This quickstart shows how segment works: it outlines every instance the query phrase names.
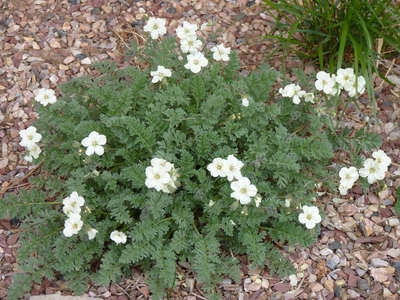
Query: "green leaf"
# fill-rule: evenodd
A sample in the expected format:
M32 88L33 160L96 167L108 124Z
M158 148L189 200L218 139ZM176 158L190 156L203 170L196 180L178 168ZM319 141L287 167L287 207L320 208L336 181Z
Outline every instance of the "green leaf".
M13 278L13 282L9 288L8 286L7 293L7 299L12 300L18 300L23 298L25 292L30 291L32 283L32 281L29 275L30 274L24 274L18 273L14 275L13 274L12 280Z
M198 76L193 76L191 82L191 89L194 99L198 102L205 99L206 94L206 89L204 81L202 77Z
M265 262L266 250L265 246L262 242L266 234L258 233L254 233L250 230L243 229L241 230L238 238L243 244L246 248L249 259L254 266L263 266Z
M400 216L400 199L399 201L400 197L400 189L399 187L396 191L396 199L395 206L394 206L396 211L399 216Z

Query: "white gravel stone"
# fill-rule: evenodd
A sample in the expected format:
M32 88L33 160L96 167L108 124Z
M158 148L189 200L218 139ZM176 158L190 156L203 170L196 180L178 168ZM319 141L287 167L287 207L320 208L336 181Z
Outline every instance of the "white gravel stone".
M81 60L81 64L86 65L88 65L92 63L92 60L91 62L90 58L87 57Z

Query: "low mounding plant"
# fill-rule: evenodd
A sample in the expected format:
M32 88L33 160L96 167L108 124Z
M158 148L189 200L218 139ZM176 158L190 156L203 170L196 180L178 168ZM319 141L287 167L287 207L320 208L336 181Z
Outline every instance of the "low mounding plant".
M248 76L240 76L238 55L221 44L208 47L196 35L197 25L185 22L177 30L179 45L175 36L165 36L165 20L150 18L144 29L151 35L143 47L133 44L131 53L148 66L142 69L132 66L119 70L112 62L99 62L95 64L97 76L76 78L59 87L61 96L57 100L53 91L42 88L36 96L38 117L34 125L21 132L21 143L27 150L27 160L43 164L40 176L32 177L30 189L21 188L18 193L8 193L0 205L0 217L22 218L18 259L21 272L13 277L14 282L8 291L8 299L17 299L36 282L41 282L44 276L50 280L62 277L76 294L83 294L89 280L101 285L107 285L129 275L132 267L138 266L146 273L148 284L154 299L161 299L176 283L178 262L183 262L190 267L210 299L220 298L215 287L224 275L240 281L239 263L235 255L246 254L253 266L267 266L270 272L284 276L294 273L293 267L273 244L279 242L305 247L312 243L319 232L320 212L312 202L317 194L316 185L331 175L328 166L333 155L332 145L325 130L325 118L319 115L320 106L312 101L288 100L296 90L286 90L284 97L270 97L272 87L281 75L264 64Z

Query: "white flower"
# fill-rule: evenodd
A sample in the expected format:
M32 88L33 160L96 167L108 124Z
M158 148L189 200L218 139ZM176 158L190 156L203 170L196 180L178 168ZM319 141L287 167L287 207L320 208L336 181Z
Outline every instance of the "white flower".
M290 285L295 286L296 286L298 282L297 277L297 275L295 274L293 274L289 276L290 284Z
M285 207L290 207L291 204L291 200L289 199L285 199Z
M33 157L29 154L30 155L25 155L23 159L29 162L32 162L33 161Z
M349 68L343 69L341 68L337 70L336 82L339 83L340 87L345 89L347 91L352 88L356 77L354 73L354 72L353 68Z
M202 46L203 42L195 37L188 37L190 38L181 39L180 44L180 48L183 53L188 53L188 52L192 54L197 53Z
M174 167L173 167L169 173L170 173L171 179L171 181L167 184L168 186L168 191L171 192L175 191L177 187L181 186L180 185L180 181L179 183L178 179L180 176L180 175ZM171 165L173 166L173 164Z
M282 89L282 88L279 89L279 93L284 97L287 97L292 98L293 103L295 104L299 104L300 102L300 97L302 97L307 93L304 91L300 89L302 88L298 85L294 84L289 84Z
M244 107L248 107L249 105L249 101L247 97L243 97L242 100L242 104Z
M239 179L243 177L240 172L240 170L244 165L244 163L240 161L233 155L229 155L225 162L223 166L223 171L226 175L228 180L231 181L235 178L235 179Z
M40 141L42 137L41 134L40 134L36 132L38 130L33 126L31 126L24 130L21 130L19 134L21 138L20 145L28 148L30 146Z
M215 158L212 163L211 163L207 166L207 170L210 171L211 175L211 176L216 177L220 176L221 177L226 177L226 174L224 170L223 169L224 164L226 164L226 160L221 158Z
M359 176L359 175L356 168L353 166L349 167L351 168L344 167L340 170L339 175L340 179L341 178L340 182L347 186L349 186L350 189L357 180L358 180Z
M87 229L88 239L90 240L94 239L96 235L98 232L96 229L92 228L91 227L88 231Z
M256 195L257 191L257 190L256 186L251 184L250 180L246 177L243 177L238 180L233 182L231 182L231 187L233 191L231 194L231 197L239 201L243 205L247 204L251 201L250 197L254 197Z
M333 87L330 93L326 93L331 96L335 96L339 95L341 90L339 88L335 87Z
M201 68L207 66L208 62L203 53L199 52L193 54L189 54L187 57L188 61L184 66L186 69L190 69L193 73L197 73L200 72Z
M44 88L40 88L42 89L39 89L37 94L34 99L44 106L47 106L48 104L52 104L56 102L57 100L54 90Z
M150 166L146 168L146 178L145 185L149 188L154 188L158 191L159 191L163 190L165 185L167 184L171 181L171 177L169 173L162 167L158 166L154 167Z
M215 46L210 49L213 53L213 59L217 61L223 60L221 61L227 61L229 60L229 56L231 49L230 47L224 47L224 44L220 44L220 45Z
M281 97L288 97L288 94L289 88L290 87L286 86L283 88L279 88L278 92L283 96Z
M81 208L80 207L84 205L85 202L83 197L79 196L77 192L75 191L73 192L72 192L70 196L63 199L63 212L68 216L74 213L77 214L79 214L81 212Z
M165 76L166 77L171 77L172 74L170 69L167 69L163 66L158 66L156 71L152 71L151 70L150 75L153 76L152 83L156 83L163 80Z
M90 156L94 154L95 152L98 156L103 155L104 151L104 147L103 149L102 145L105 145L107 140L105 135L101 135L97 132L96 131L92 131L89 135L89 136L83 139L81 143L84 147L87 147L86 151L86 155Z
M327 94L331 94L333 89L334 89L336 81L335 82L335 77L334 75L330 76L331 75L323 71L319 71L316 76L317 80L315 83L315 86L317 90L322 91Z
M29 156L30 156L36 159L40 156L39 155L42 151L39 146L35 143L28 145L27 148L29 151Z
M377 181L378 180L383 180L385 176L385 170L381 168L378 162L378 161L369 158L365 160L363 165L364 167L359 170L359 175L362 177L367 177L367 181L371 184Z
M174 165L166 160L161 158L156 158L156 157L151 160L151 165L154 167L159 167L163 168L166 172L170 172L174 167Z
M63 233L66 237L70 237L75 234L77 234L82 227L83 223L83 221L81 221L81 217L80 215L76 213L71 213L73 214L70 214L68 219L65 221L64 226Z
M66 205L65 206L64 204L63 209L64 214L68 216L68 217L72 214L79 214L81 213L81 209L78 205L78 207L74 207Z
M300 97L302 97L307 93L304 91L300 89L302 88L298 85L295 85L294 88L294 94L292 100L294 104L299 104L300 102Z
M177 36L181 39L190 39L197 38L197 36L196 32L198 28L197 24L192 24L186 21L184 21L182 26L177 27L176 32Z
M167 31L165 26L166 22L165 19L159 18L150 17L147 23L144 27L144 31L146 32L150 32L151 37L152 39L156 39L160 36L161 36L165 35Z
M360 94L364 93L365 89L365 86L366 82L363 76L359 76L353 83L353 86L348 90L349 96L353 97L357 95L355 94Z
M321 222L321 217L319 213L318 207L314 206L303 206L303 213L299 214L298 218L300 223L305 224L307 229L311 229L314 228L316 224Z
M340 182L339 186L338 188L341 195L346 195L348 191L353 185L352 183L350 186L349 182Z
M257 194L256 194L254 198L255 203L256 207L259 207L260 203L261 205L262 199L261 195Z
M314 95L311 91L310 93L305 93L304 96L304 101L307 102L315 103L314 100Z
M127 240L127 236L122 232L115 230L110 234L111 241L112 240L118 244L120 243L125 244Z
M211 207L216 203L212 200L210 200L209 203L209 205L207 206Z
M375 158L378 164L382 169L386 171L389 166L392 162L390 157L386 155L385 151L379 150L372 153L372 157Z
M279 93L284 97L293 97L294 93L294 90L295 84L288 84L290 85L286 85L284 88L280 88L279 91Z
M178 179L180 176L176 169L175 169L173 164L161 158L153 158L151 161L151 166L146 168L146 178L145 185L149 188L154 188L158 191L162 191L166 193L171 193L175 191L180 185Z

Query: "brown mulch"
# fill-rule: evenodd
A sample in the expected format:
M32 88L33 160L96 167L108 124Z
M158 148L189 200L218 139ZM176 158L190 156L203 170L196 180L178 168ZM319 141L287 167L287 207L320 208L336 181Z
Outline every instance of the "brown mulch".
M19 144L19 131L28 127L37 116L32 107L32 101L38 88L48 88L57 89L57 85L75 77L93 73L91 66L93 62L100 60L113 60L121 67L136 63L123 54L129 47L130 40L135 39L140 42L145 15L167 18L169 33L174 35L174 29L185 20L195 23L214 22L215 26L205 28L204 36L212 32L221 34L220 41L240 53L243 72L250 72L276 47L271 42L258 38L274 31L271 21L257 1L237 0L183 0L179 1L93 0L0 0L0 133L1 143L0 174L0 195L26 183L26 178L38 171L23 159L23 148ZM285 254L298 270L298 282L296 286L290 285L289 279L270 276L267 268L252 270L244 258L242 262L242 279L237 283L226 277L217 289L225 299L398 299L400 295L400 220L394 209L396 190L400 185L400 106L399 58L394 57L392 61L380 61L381 67L398 86L390 86L376 78L377 114L379 124L373 124L372 108L366 99L360 99L360 107L350 107L344 123L351 128L369 127L377 131L384 140L382 148L393 160L385 180L386 189L373 188L365 195L358 185L345 197L326 193L318 199L319 206L327 213L322 223L322 231L317 242L307 249L284 249ZM5 299L7 287L11 284L13 274L18 271L17 249L19 244L17 222L5 219L0 221L0 299ZM149 299L150 292L144 283L144 274L133 268L131 277L105 287L88 285L86 296L96 296L106 299ZM186 266L179 266L182 277L178 281L170 299L205 299L201 287L193 276L185 278L188 273ZM63 281L51 282L45 280L41 285L34 285L26 298L32 295L60 293L66 295L71 294ZM298 59L287 60L288 75L295 83L296 79L290 72L291 68L304 67ZM282 59L278 53L267 62L274 68L281 69ZM307 72L315 68L307 66Z

